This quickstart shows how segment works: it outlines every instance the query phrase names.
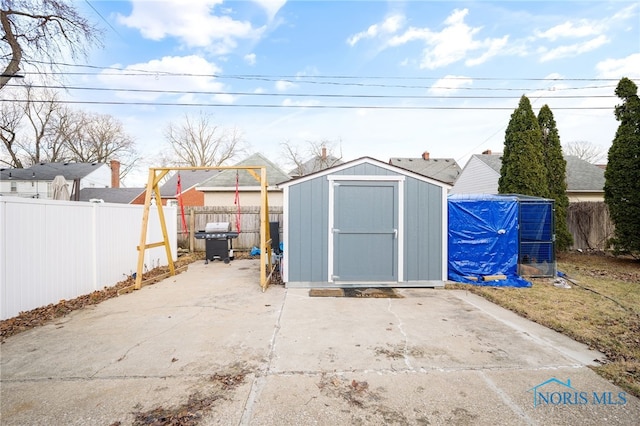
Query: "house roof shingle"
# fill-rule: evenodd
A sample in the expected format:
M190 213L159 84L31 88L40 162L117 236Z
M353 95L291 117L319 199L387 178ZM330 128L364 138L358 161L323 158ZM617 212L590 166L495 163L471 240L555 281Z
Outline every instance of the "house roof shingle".
M579 158L578 156L565 155L566 167L567 191L603 191L605 182L604 173L604 169ZM502 154L477 154L473 156L482 161L498 173L500 175L502 163Z
M235 187L236 183L236 173L238 173L239 186L249 187L261 185L248 172L241 170L228 169L222 171L199 185L200 188L225 187ZM266 166L267 180L269 185L273 185L290 180L290 176L283 171L275 164L259 153L255 153L233 166Z
M79 197L79 201L88 201L92 199L101 199L105 202L112 203L129 204L136 198L145 191L145 188L84 188L80 190Z
M390 164L419 174L451 184L453 184L461 172L461 168L455 160L451 158L443 158L439 159L435 158L431 159L415 158L390 158Z
M72 181L75 179L81 179L103 166L109 166L105 163L46 163L42 162L33 165L27 168L17 169L1 169L0 176L3 181L7 179L22 180L51 181L57 176L62 175L68 181Z
M179 172L181 181L182 193L197 186L220 173L221 173L221 170L190 170L184 171L185 170ZM178 172L176 172L161 186L160 190L162 198L171 198L176 196Z
M340 159L331 155L327 155L324 159L322 156L316 156L290 171L289 174L292 177L298 177L303 176L335 166L345 163Z

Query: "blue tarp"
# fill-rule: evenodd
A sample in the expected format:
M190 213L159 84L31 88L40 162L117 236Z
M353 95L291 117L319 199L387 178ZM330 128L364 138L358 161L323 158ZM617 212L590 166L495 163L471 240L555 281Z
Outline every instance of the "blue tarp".
M453 281L488 286L531 287L531 283L521 278L518 274L519 227L518 220L518 199L514 196L478 195L450 195L448 199L448 219L449 223L448 238L448 279ZM505 275L507 279L484 281L483 276Z

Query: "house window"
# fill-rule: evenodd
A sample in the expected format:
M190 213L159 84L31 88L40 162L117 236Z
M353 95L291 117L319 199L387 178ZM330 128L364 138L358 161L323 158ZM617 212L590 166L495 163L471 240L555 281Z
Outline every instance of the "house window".
M174 199L168 199L166 205L169 207L177 207L178 205L178 201Z
M17 182L13 181L12 183L11 181L10 191L13 193L17 192Z

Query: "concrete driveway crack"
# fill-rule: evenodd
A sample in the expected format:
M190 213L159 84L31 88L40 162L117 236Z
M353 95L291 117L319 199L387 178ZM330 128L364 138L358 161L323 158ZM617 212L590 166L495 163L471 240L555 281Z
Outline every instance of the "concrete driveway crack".
M275 356L275 350L277 337L281 328L281 321L287 297L287 291L285 288L281 305L270 342L267 360L263 367L257 370L245 403L242 416L239 422L239 425L250 425L255 403L258 399L266 383L266 380L271 370L272 362Z
M403 322L399 315L396 314L392 309L392 300L390 297L388 300L388 306L387 311L394 315L397 321L397 326L404 338L403 356L405 364L410 371L414 369L411 363L408 352L409 339L403 327Z

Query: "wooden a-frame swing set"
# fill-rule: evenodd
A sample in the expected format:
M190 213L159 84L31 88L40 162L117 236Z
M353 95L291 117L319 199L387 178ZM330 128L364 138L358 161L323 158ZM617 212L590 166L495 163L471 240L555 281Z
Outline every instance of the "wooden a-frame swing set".
M138 253L137 271L134 285L127 289L138 290L144 285L142 279L143 275L144 259L146 249L164 246L169 265L169 275L175 275L175 268L172 256L161 198L159 183L170 171L205 170L246 170L261 185L260 256L260 285L264 293L269 284L275 268L272 262L272 253L269 221L266 166L217 166L215 167L166 167L150 168L145 197L140 243L137 247ZM152 195L155 195L156 205L163 237L163 241L147 243L147 233Z

